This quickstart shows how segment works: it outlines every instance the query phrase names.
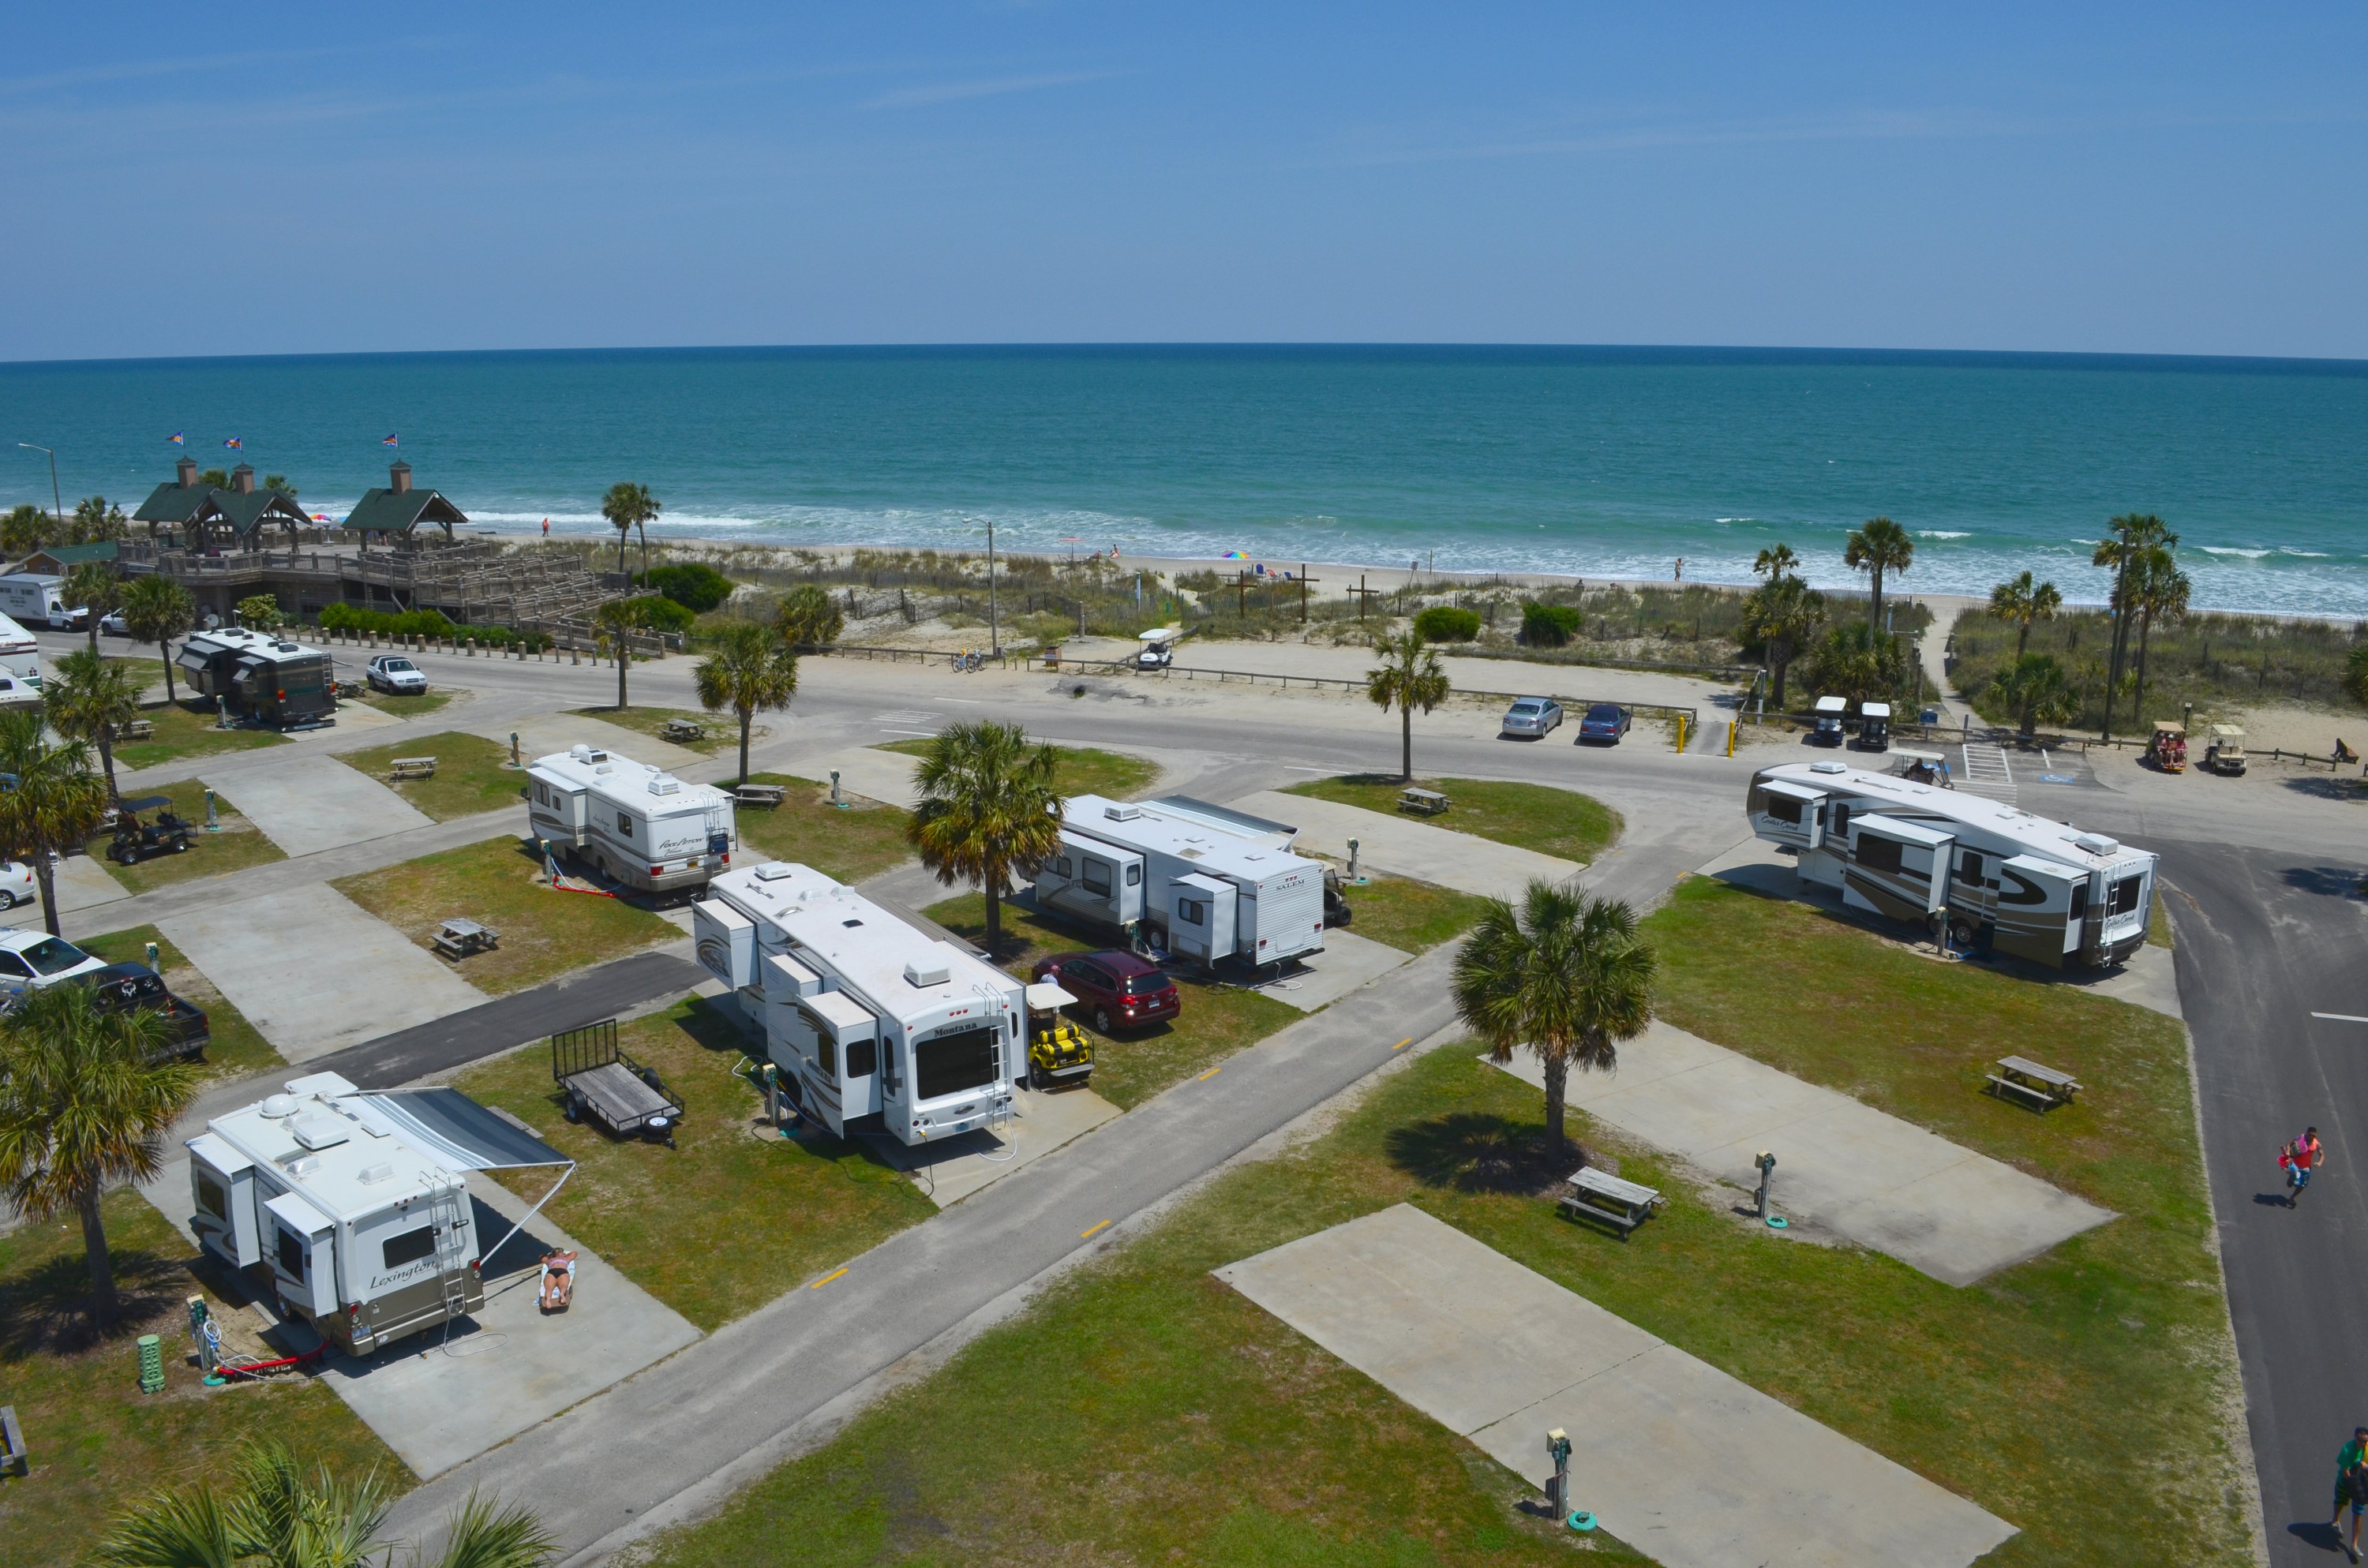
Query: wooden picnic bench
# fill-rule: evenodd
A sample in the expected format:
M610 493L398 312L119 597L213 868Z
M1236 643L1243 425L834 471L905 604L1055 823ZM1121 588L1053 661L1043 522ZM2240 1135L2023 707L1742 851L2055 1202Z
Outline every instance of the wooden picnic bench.
M695 742L705 739L705 726L690 721L676 719L667 721L661 730L660 738L670 743Z
M1991 1093L2002 1098L2011 1095L2043 1111L2071 1103L2083 1086L2069 1074L2016 1055L1996 1061L2000 1073L1987 1075Z
M774 784L743 783L735 787L734 794L736 804L776 808L783 803L787 787Z
M433 778L437 770L437 758L433 756L395 757L390 762L391 778L395 780Z
M456 917L443 923L432 939L432 945L441 953L456 961L472 954L496 949L499 938L498 933L472 920Z
M154 722L146 719L137 718L110 726L110 738L115 741L138 741L153 739L154 733Z
M1402 790L1398 802L1399 809L1425 815L1442 814L1450 809L1452 801L1450 797L1441 792L1419 788L1409 787Z
M1663 1202L1662 1195L1656 1189L1613 1176L1589 1166L1582 1168L1566 1179L1574 1191L1558 1200L1558 1209L1575 1219L1592 1219L1618 1229L1623 1241Z
M16 1409L12 1405L0 1405L0 1475L12 1471L20 1475L29 1475L29 1452Z

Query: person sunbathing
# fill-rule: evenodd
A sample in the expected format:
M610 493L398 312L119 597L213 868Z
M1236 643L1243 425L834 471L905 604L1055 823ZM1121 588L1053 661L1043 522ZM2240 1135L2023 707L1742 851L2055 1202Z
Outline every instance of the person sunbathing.
M538 1297L539 1306L544 1313L566 1310L571 1303L575 1276L576 1252L554 1250L544 1256Z

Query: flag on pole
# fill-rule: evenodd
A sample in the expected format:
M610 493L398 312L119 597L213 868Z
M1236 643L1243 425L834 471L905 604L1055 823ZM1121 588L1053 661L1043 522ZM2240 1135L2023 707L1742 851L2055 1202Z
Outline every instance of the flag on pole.
M168 437L168 443L177 446L185 446L185 432L176 431Z
M240 437L233 437L224 439L222 444L226 449L243 449L243 443Z
M381 439L381 446L392 448L398 446L398 437L396 434L392 433Z

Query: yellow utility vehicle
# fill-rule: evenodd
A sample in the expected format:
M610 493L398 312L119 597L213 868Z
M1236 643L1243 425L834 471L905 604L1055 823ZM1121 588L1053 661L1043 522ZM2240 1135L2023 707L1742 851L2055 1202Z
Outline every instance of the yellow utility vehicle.
M1031 1086L1039 1090L1088 1082L1094 1063L1094 1046L1088 1034L1062 1012L1078 999L1054 982L1038 982L1026 986L1025 1001L1029 1020L1029 1057Z

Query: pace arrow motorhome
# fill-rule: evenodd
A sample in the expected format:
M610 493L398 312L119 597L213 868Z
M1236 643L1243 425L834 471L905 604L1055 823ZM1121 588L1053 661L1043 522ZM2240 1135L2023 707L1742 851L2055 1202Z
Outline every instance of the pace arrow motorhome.
M1231 957L1254 966L1278 963L1324 950L1323 864L1290 851L1298 829L1180 796L1133 804L1084 794L1064 801L1060 849L1035 875L1039 906L1120 930L1140 923L1166 950L1211 963Z
M1828 761L1762 768L1750 784L1746 811L1756 835L1796 854L1799 873L1805 881L1839 890L1847 905L1947 932L1957 946L1983 946L2055 967L2117 965L2144 941L2153 897L2157 858L2153 854L1978 796Z
M642 891L658 892L704 886L729 863L735 831L734 798L710 786L687 783L660 769L585 744L540 758L529 767L529 831L562 852L595 866L611 880Z
M779 1070L795 1080L802 1105L838 1135L879 1128L912 1146L961 1134L1010 1115L1016 1086L1030 1070L1022 1040L1026 1017L1021 982L807 866L771 861L719 875L692 913L698 961L734 990Z

